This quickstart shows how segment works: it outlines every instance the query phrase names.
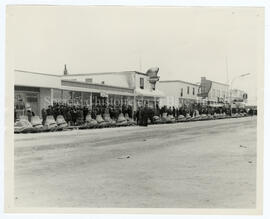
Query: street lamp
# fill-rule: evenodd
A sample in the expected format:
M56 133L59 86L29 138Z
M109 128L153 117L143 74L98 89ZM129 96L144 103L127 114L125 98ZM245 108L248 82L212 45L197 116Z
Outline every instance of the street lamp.
M232 115L232 87L233 83L236 79L244 77L249 75L252 73L244 73L246 74L242 74L237 76L233 78L231 82L229 87L230 97L230 110Z
M230 89L232 89L232 85L233 83L236 79L250 75L252 73L244 73L246 74L242 74L237 76L233 78L230 85Z

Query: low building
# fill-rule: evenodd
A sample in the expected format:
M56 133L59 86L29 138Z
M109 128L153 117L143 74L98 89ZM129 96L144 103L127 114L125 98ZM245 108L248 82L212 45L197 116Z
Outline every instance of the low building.
M230 92L230 102L242 102L247 103L247 100L248 96L246 92L242 90L236 89L231 89Z
M248 95L247 94L245 91L237 89L231 89L230 92L230 102L233 108L245 108L247 104Z
M90 84L99 84L111 86L119 86L123 88L133 89L134 93L134 102L137 103L133 106L136 108L140 105L147 104L151 107L155 107L159 102L160 97L165 95L156 88L156 84L159 80L159 76L157 76L159 69L157 68L151 68L145 73L134 71L115 72L95 73L70 74L66 74L62 76L63 79L71 81L82 82Z
M192 83L179 80L167 80L165 81L160 81L158 85L158 89L164 93L164 97L161 100L161 105L180 107L184 104L188 105L188 104L197 102L200 98L197 96L199 87L199 85Z
M14 93L14 105L17 116L25 114L27 107L30 107L33 112L37 115L41 115L41 110L51 105L55 102L59 102L76 105L83 105L92 108L99 105L112 105L115 107L121 107L123 104L132 106L133 110L136 110L138 105L147 103L153 107L157 104L162 93L156 90L156 83L159 79L156 69L151 69L146 73L140 73L135 71L127 72L104 73L98 74L87 74L69 75L65 66L64 75L56 75L34 72L18 70L15 70Z
M206 77L201 77L201 82L200 84L198 96L199 96L209 104L214 104L221 103L223 104L229 102L229 85L227 84L209 80L206 79Z

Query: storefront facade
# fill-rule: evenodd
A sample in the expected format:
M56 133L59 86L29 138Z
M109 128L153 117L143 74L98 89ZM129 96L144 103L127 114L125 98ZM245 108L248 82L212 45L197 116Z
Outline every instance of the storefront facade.
M128 102L133 106L135 111L139 106L146 105L153 108L159 103L160 97L164 97L164 94L158 90L156 85L159 80L159 76L157 76L159 68L151 68L145 73L135 71L113 72L97 73L75 74L71 74L63 75L63 80L75 81L79 83L93 84L106 85L112 87L119 86L123 89L131 89L133 92L123 96L128 98L123 98L117 97L117 94L113 94L109 95L111 99L114 97L118 103L120 99ZM120 92L120 90L117 91Z
M224 104L229 102L229 85L227 84L222 83L209 80L206 79L206 77L202 77L200 86L199 95L202 99L206 100L208 104L211 104L220 103Z
M161 90L165 95L165 97L161 99L161 105L166 106L176 107L180 107L184 105L188 105L199 101L200 99L197 94L198 94L198 90L199 86L195 84L192 83L179 80L170 80L168 81L161 81L158 85L159 90Z
M112 105L114 107L119 107L125 104L130 105L134 108L134 89L98 84L91 84L83 82L64 80L61 77L47 74L23 71L15 70L14 100L15 117L26 114L27 109L30 109L36 115L41 116L42 109L45 109L57 102L67 104L81 106L85 106L89 108ZM35 81L31 79L35 77Z

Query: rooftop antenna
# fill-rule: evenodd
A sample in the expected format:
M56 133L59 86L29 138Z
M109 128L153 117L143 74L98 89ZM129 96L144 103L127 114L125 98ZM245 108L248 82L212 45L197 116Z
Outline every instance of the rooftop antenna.
M141 73L142 71L142 64L141 53L139 56L139 69Z
M64 75L68 75L68 73L67 68L65 63L64 68Z

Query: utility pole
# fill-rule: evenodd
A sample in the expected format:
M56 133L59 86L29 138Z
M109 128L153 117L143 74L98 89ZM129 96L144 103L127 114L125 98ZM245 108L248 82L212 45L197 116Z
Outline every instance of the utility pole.
M142 63L141 54L139 54L139 69L141 73L142 71Z
M225 59L226 63L226 80L227 82L225 83L229 84L229 78L228 65L228 58L226 55Z

